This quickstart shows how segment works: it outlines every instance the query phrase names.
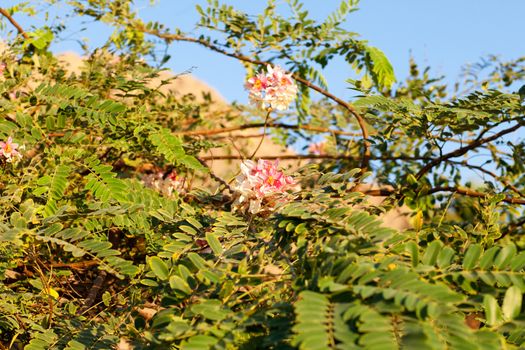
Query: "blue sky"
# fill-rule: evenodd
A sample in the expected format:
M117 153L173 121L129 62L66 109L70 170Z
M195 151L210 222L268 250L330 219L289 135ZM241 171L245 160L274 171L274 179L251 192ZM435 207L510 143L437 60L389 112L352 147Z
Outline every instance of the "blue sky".
M399 80L408 75L408 61L411 54L420 64L431 66L436 75L446 75L451 82L459 76L462 65L478 61L489 54L499 55L504 59L513 59L525 55L525 43L522 24L525 11L525 0L502 0L498 1L476 0L362 0L359 5L360 10L351 14L345 26L348 30L356 32L364 39L383 50L391 61ZM220 56L189 44L175 44L171 51L173 61L169 64L178 72L195 65L194 74L216 87L230 100L246 100L242 87L243 79L243 70L240 64L234 60ZM194 6L197 2L204 5L205 1L176 1L160 0L157 7L143 12L148 18L152 18L190 30L197 17ZM341 62L327 70L326 75L332 91L339 95L349 97L344 81L352 75L351 68ZM304 0L305 7L319 20L327 16L340 2L335 0ZM256 11L266 2L259 0L231 0L226 2L247 11Z
M449 81L456 81L463 64L476 62L489 54L495 54L504 59L513 59L525 55L525 43L522 25L525 8L524 0L379 0L362 0L359 5L360 10L351 14L345 26L348 30L359 33L362 39L368 40L370 44L383 50L392 63L397 77L401 80L407 75L409 56L413 56L419 64L431 66L435 75L446 75ZM246 94L243 90L244 71L240 63L189 43L174 43L169 51L173 59L166 65L175 72L182 72L193 67L193 73L216 88L230 101L246 102ZM157 0L154 7L149 6L149 0L138 0L135 5L141 17L162 22L171 27L178 27L191 33L198 18L195 4L205 5L205 0ZM351 96L344 81L352 75L351 67L339 61L325 72L331 92L346 98ZM54 51L79 51L79 47L73 39L87 36L94 47L110 31L100 25L90 24L87 31L78 34L72 29L68 40L54 47ZM339 0L304 0L305 8L309 9L315 19L322 19L338 5ZM264 6L264 0L223 0L227 3L254 14ZM20 18L21 23L28 29L34 20ZM278 4L286 7L285 0L278 0ZM20 1L9 0L6 5L11 5Z

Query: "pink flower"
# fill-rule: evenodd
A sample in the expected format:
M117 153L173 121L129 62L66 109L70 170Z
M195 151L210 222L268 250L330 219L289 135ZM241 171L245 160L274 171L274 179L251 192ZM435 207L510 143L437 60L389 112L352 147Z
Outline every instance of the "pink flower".
M249 79L248 80L245 86L249 91L255 95L258 95L262 93L268 86L268 80L265 74L260 73L255 76Z
M297 93L297 87L290 73L287 74L280 66L274 66L268 65L266 74L260 73L248 80L245 86L249 91L249 98L252 103L260 106L263 108L270 108L280 110L285 110L296 97Z
M22 155L18 152L17 148L20 146L16 143L13 143L12 137L8 137L7 142L1 142L0 140L0 156L4 157L6 161L10 163L14 160L21 159Z
M179 177L175 171L170 172L166 177L163 172L159 170L159 172L142 176L142 181L145 186L153 189L168 197L172 196L174 191L183 192L184 178Z
M238 194L235 205L248 206L248 209L253 215L263 210L262 207L263 202L267 205L265 209L272 210L277 203L285 201L288 195L286 191L290 189L296 185L295 180L291 177L278 170L278 161L260 160L256 163L248 159L241 164L241 174L238 176L235 188Z

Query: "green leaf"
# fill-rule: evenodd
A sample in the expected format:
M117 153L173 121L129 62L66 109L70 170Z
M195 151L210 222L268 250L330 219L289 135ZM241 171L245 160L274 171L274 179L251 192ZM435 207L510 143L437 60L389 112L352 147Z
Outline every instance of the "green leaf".
M210 336L204 335L197 335L188 339L188 341L182 345L181 349L184 350L208 350L219 341L215 338Z
M187 155L182 145L181 137L173 135L169 129L164 128L149 135L149 139L154 146L156 146L157 150L165 157L167 161L173 164L180 164L190 169L205 172L209 170L194 157L190 155Z
M218 256L222 255L223 251L222 245L221 244L219 240L216 236L216 235L210 232L206 232L206 240L208 243L210 247L216 256Z
M427 248L426 249L424 254L422 258L422 263L426 265L434 265L438 257L440 251L443 245L444 244L440 241L436 240L436 241L431 242Z
M171 275L169 279L169 283L171 288L174 289L179 290L189 295L193 292L192 291L186 281L181 278L181 277L175 275Z
M109 306L111 302L111 293L110 293L107 291L105 291L102 295L102 300L105 306Z
M380 49L374 47L366 47L366 52L367 52L371 67L371 74L376 84L381 88L390 88L396 80L393 67L385 55Z
M177 159L177 162L183 165L189 169L202 172L208 172L209 170L208 168L203 165L194 157L190 155L185 155Z
M161 280L167 280L169 276L169 270L167 264L160 258L155 256L148 259L148 263L151 269L156 276Z
M335 341L331 332L334 326L333 322L335 318L333 312L335 308L332 308L330 302L326 296L322 294L310 291L304 291L299 294L299 299L294 305L296 316L296 324L292 327L295 334L293 341L297 344L300 344L299 348L308 350L321 349L329 349L329 344ZM336 332L341 335L341 329Z
M454 249L453 249L449 247L444 247L439 254L437 260L437 264L440 268L444 268L449 267L454 257L455 253Z
M201 256L195 253L192 252L187 255L190 260L197 269L202 270L206 267L207 263Z
M525 85L523 85L523 87L522 85L518 91L518 95L519 94L521 100L524 100L525 98Z
M473 269L476 265L478 261L481 254L482 250L481 246L478 244L471 244L466 252L463 261L463 268L467 270L469 270Z
M192 312L201 315L206 318L213 321L220 321L227 317L229 311L223 308L221 303L217 300L205 300L200 303L193 305L191 308Z
M513 244L509 244L501 249L501 250L498 254L494 262L494 266L498 269L504 269L512 260L516 254L517 250L515 245Z
M415 267L418 265L419 260L419 256L418 247L416 243L412 241L411 241L407 243L406 242L405 248L408 253L409 251L409 253L411 257L412 266Z
M50 44L54 37L52 32L48 29L38 29L33 32L29 32L28 34L30 38L26 43L27 44L31 44L36 48L39 50L43 50L44 49Z
M523 297L520 289L516 286L512 286L506 291L502 307L503 314L506 320L511 320L516 318L520 314L522 305L522 301Z
M525 251L521 251L512 261L511 266L510 266L512 271L518 271L522 270L525 266Z
M495 254L499 251L500 247L495 246L485 251L479 263L479 267L483 270L489 269L493 265Z
M502 313L496 299L491 295L485 294L483 301L483 305L485 310L485 317L487 325L496 325L502 321Z

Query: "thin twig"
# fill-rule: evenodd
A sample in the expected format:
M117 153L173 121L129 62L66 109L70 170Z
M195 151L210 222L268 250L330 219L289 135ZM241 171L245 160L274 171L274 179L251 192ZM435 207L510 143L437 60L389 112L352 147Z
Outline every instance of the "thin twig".
M215 174L202 158L198 157L195 158L204 166L208 169L210 176L210 177L224 186L228 189L230 193L234 193L234 192L230 185L223 179Z
M477 198L486 198L490 196L490 194L485 193L463 188L457 187L447 186L442 187L436 187L426 191L425 195L433 194L439 192L452 192L460 194L465 196ZM402 196L398 194L395 191L387 189L373 189L361 192L367 195L374 196L388 196L396 194L398 198ZM507 203L525 205L525 199L518 198L506 196L502 201Z
M463 195L471 197L480 198L485 198L489 196L489 194L484 193L468 189L456 187L444 186L446 187L436 187L431 189L426 193L431 194L439 192L456 192ZM525 199L518 198L507 196L503 200L504 202L512 204L516 204L525 205Z
M265 125L265 123L254 123L250 124L245 124L237 126L213 129L205 130L197 130L179 131L175 132L176 135L191 136L208 136L220 134L235 131L246 130L244 129L263 128ZM348 132L339 130L335 130L327 128L308 125L296 125L280 123L270 123L272 122L266 124L266 127L271 128L291 129L298 130L305 130L318 132L325 133L331 133L339 135L350 136L359 136L354 132Z
M495 239L495 241L497 241L503 238L510 233L511 233L511 231L516 229L521 226L525 225L525 218L522 218L522 219L514 223L511 223L505 227L501 230L501 236Z
M445 154L435 159L423 167L416 175L416 179L420 179L424 175L433 168L443 162L449 159L461 156L474 149L484 144L495 140L505 135L513 132L517 130L523 126L523 121L519 121L517 124L507 129L505 129L489 137L485 138L479 138L475 140L467 145L459 148L454 151Z
M263 134L263 135L260 140L258 145L249 158L249 159L253 159L264 141L266 135L267 129L268 120L271 112L271 108L270 110L268 110L264 123Z
M55 263L51 264L51 267L56 268L67 268L75 270L83 270L93 266L95 266L99 264L100 263L94 260L90 260L88 261L84 261L69 263Z
M18 33L24 37L24 39L29 39L29 36L18 23L19 22L16 22L9 12L3 8L0 8L0 14L7 18L10 23L17 29Z
M284 160L297 160L322 159L345 160L352 160L356 161L360 160L356 157L348 155L305 155L286 154L282 155L269 155L259 156L254 159L264 159L271 160L275 159ZM396 160L419 161L431 161L433 158L426 157L394 156L377 157L371 156L369 160ZM204 161L223 160L240 160L244 159L241 155L219 155L215 156L203 156L199 158Z
M518 188L513 185L507 180L501 176L498 175L493 172L486 169L480 166L475 165L471 164L466 161L452 161L448 160L450 163L462 165L469 168L478 170L492 177L496 180L499 181L514 192L522 197L525 197L525 194L518 189Z
M227 140L238 139L258 138L259 138L263 136L265 134L261 133L255 133L257 134L253 134L241 135L243 134L235 135L219 136L211 137L210 139L216 140L229 139Z

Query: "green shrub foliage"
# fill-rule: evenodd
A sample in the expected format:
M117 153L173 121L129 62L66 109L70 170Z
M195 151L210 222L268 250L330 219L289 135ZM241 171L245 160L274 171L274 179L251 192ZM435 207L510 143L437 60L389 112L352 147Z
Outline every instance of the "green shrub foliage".
M419 349L514 349L525 347L525 249L523 207L525 203L523 94L516 92L525 73L524 58L502 63L492 56L480 65L465 67L467 80L451 85L410 61L410 77L396 82L393 68L383 53L343 26L346 16L357 9L357 0L343 0L324 21L314 21L299 0L269 1L260 15L248 14L214 0L197 9L201 18L192 34L154 22L144 22L134 10L133 1L52 1L23 3L3 10L2 24L6 37L0 88L0 216L0 349L110 349L125 341L137 349ZM159 89L178 77L151 84L170 57L158 57L159 50L182 40L243 63L249 78L277 63L291 74L299 90L294 106L284 112L239 105L218 107L211 97L161 93ZM203 152L213 147L231 147L218 126L263 130L274 142L299 148L323 139L323 151L316 155L300 155L304 166L287 172L296 183L286 196L260 200L260 211L242 208L236 184L215 174ZM72 29L53 19L56 13L104 23L113 29L104 46L86 53L79 72L69 73L48 48ZM332 95L322 72L335 59L350 66L347 84L356 93L350 102ZM405 207L411 228L400 231L383 224L379 215L395 207ZM24 15L46 23L41 29L11 26ZM243 156L231 164L231 175L237 174ZM379 195L387 198L380 204L370 205L369 198ZM159 185L168 179L177 184L167 189ZM256 146L244 150L247 159ZM9 136L18 146L6 143Z

